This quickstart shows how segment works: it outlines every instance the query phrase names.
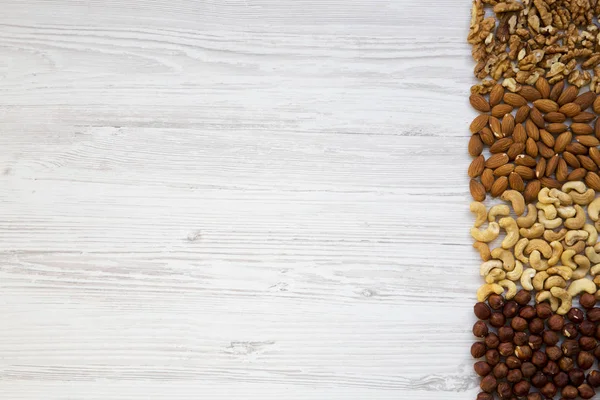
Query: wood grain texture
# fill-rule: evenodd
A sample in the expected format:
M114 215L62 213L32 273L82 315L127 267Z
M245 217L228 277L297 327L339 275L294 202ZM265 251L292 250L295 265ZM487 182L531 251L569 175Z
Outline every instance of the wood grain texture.
M0 20L0 396L10 400L45 399L455 399L474 398L478 388L469 353L474 293L479 283L477 260L469 239L467 127L473 116L466 99L472 80L470 51L465 42L470 5L463 1L228 0L224 1L25 0L3 5Z

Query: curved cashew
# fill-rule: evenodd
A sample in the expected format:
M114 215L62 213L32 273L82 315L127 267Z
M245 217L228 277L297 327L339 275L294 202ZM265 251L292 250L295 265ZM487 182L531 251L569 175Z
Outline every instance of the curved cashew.
M542 259L539 251L538 250L534 250L531 254L529 258L529 262L531 267L538 271L544 271L549 268L548 262L546 260Z
M552 310L556 312L559 306L559 301L553 296L552 296L550 291L541 291L536 294L536 303L541 303L545 301L549 301Z
M521 238L517 243L514 248L514 254L517 259L526 264L530 263L529 262L529 259L523 253L525 249L529 242L530 241L526 238Z
M487 276L490 272L491 270L496 269L502 269L503 264L501 260L489 260L489 261L482 263L480 267L480 275L483 276Z
M560 276L566 281L571 279L573 273L572 269L566 266L554 266L545 271L550 275L556 275Z
M546 218L547 219L553 219L557 217L557 211L556 207L552 204L546 204L539 202L536 204L536 208L543 211Z
M600 217L600 197L592 201L588 206L588 214L591 220L594 221L598 221Z
M505 190L501 196L501 200L510 201L515 214L520 216L524 213L525 209L525 203L523 195L519 192L515 190Z
M571 191L574 190L579 193L582 194L586 191L587 187L586 186L583 182L579 181L573 181L565 183L562 187L562 191L568 193L569 195Z
M505 217L499 220L499 226L503 228L507 233L501 244L504 249L509 249L513 247L517 243L519 239L519 229L517 225L515 220L511 217Z
M527 208L528 211L526 216L521 216L517 218L517 225L522 228L529 228L536 222L537 218L537 210L534 204L529 204L528 203Z
M591 265L590 261L587 257L577 254L579 255L575 255L573 259L578 266L578 268L572 272L572 279L575 280L583 278L586 276L590 269L590 265Z
M566 288L567 284L567 283L561 276L556 275L552 276L551 276L544 281L544 289L549 290L553 287L557 287Z
M523 272L523 266L521 262L517 260L515 263L515 268L511 271L506 273L506 278L512 281L517 281L522 276Z
M599 274L600 274L600 264L597 264L592 267L591 267L590 271L590 275L595 276Z
M495 222L490 222L485 230L481 230L475 227L471 228L471 234L474 239L478 241L486 243L490 242L494 240L498 237L500 230L499 224Z
M506 279L506 273L503 269L495 268L490 271L490 272L485 278L486 283L492 283L501 281L505 279Z
M577 264L571 259L577 254L574 250L568 249L570 250L564 250L561 256L561 261L563 265L567 266L573 270L577 269Z
M584 252L585 247L585 243L583 240L579 240L581 241L578 241L574 244L570 246L564 241L560 243L562 243L564 250L573 250L578 254Z
M534 278L537 272L537 271L531 268L529 268L524 270L521 276L520 281L522 286L525 290L532 291L534 288L532 284L532 278Z
M550 245L552 249L553 250L552 255L548 260L548 264L549 266L553 266L557 264L560 259L561 256L563 251L563 247L561 243L557 241L553 241L555 242L550 243Z
M538 210L538 221L544 225L546 229L554 229L558 227L562 224L562 218L547 219L545 215L544 211L540 210L539 212Z
M596 229L596 230L600 232L600 220L594 222L594 226Z
M595 264L600 263L600 254L597 254L595 247L590 246L585 249L585 253L587 257L591 262Z
M489 247L486 243L482 242L473 242L473 247L479 251L480 256L483 261L488 261L491 259L491 255Z
M543 235L544 239L548 242L559 241L563 240L566 235L567 231L568 232L566 228L562 228L559 232L555 232L551 230L546 230Z
M572 204L572 198L566 193L557 189L554 188L550 190L549 195L549 196L554 197L558 199L560 204L564 206L567 206Z
M550 258L553 252L551 246L545 241L541 239L531 239L525 249L525 254L531 254L534 250L538 250L545 258Z
M595 198L595 192L593 189L589 189L582 194L581 194L575 191L570 192L569 194L575 203L581 205L586 205L592 202Z
M566 228L571 229L581 229L584 225L586 221L586 215L584 209L579 205L575 205L574 207L576 211L576 217L566 219L565 223L564 224Z
M541 271L536 273L536 274L532 280L533 287L538 291L543 290L545 281L549 276L548 272L543 271Z
M477 300L478 302L482 302L484 301L493 293L500 295L504 292L504 288L498 284L494 283L492 284L485 284L480 287L477 291Z
M564 219L565 218L570 218L574 217L577 213L577 210L572 206L561 206L557 208L557 212L559 217Z
M549 195L550 189L548 188L542 188L538 194L538 201L546 205L554 205L559 206L560 202L556 197L552 197Z
M593 279L593 283L597 285L596 286L600 285L600 276L595 276ZM596 297L598 294L598 290L596 293ZM598 300L598 297L597 298Z
M545 227L540 223L535 223L532 227L528 229L526 228L520 228L519 233L520 231L520 235L529 239L538 238L542 236L545 230Z
M594 226L590 224L586 224L582 227L584 231L588 232L588 238L586 241L586 245L591 246L595 245L597 241L598 237L598 232Z
M491 252L492 258L502 260L503 267L507 271L512 271L515 267L515 259L513 254L511 251L501 248L496 248Z
M491 207L488 213L488 221L492 222L496 220L497 216L509 216L510 214L510 208L505 204L498 204Z
M565 315L571 309L572 305L572 296L568 292L568 291L563 288L556 287L552 287L550 290L552 296L560 300L562 305L555 311L560 315Z
M486 221L487 217L487 210L484 204L483 203L474 201L470 205L470 210L476 217L474 224L475 227L480 227Z
M577 241L581 240L585 241L588 238L589 234L584 230L572 230L567 233L565 237L565 241L568 246L570 246L574 245Z
M505 279L498 282L498 284L502 287L506 288L507 290L504 296L507 300L513 299L517 292L517 287L514 282L513 282L509 280Z
M597 291L596 285L593 281L587 278L582 278L572 282L567 290L570 296L574 297L578 295L583 292L590 293L588 294L593 294Z

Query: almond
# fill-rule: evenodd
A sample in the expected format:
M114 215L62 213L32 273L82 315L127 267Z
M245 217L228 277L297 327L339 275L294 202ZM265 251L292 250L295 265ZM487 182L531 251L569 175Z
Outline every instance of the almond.
M549 98L551 91L550 85L546 79L542 77L541 77L535 82L535 87L539 92L542 98Z
M489 150L491 154L499 153L505 153L510 147L514 142L512 138L504 138L497 140L492 146L491 145Z
M580 143L572 142L566 146L566 150L576 155L585 154L587 154L588 150L588 148L581 144Z
M554 134L559 134L566 131L568 129L567 125L559 123L552 123L547 125L546 130L551 133Z
M502 134L505 136L511 136L513 133L515 126L515 120L512 114L506 114L502 120L501 124Z
M578 123L588 123L592 121L596 118L594 114L589 112L582 112L576 115L577 116L572 117L572 121Z
M489 118L488 115L482 114L476 117L472 122L470 126L470 131L472 134L476 133L480 131L485 127L487 126Z
M505 93L503 97L504 103L508 104L516 108L517 107L525 106L529 103L528 102L525 98L518 94L507 92L509 93Z
M596 94L593 92L589 91L579 95L573 102L580 106L580 110L584 111L585 110L589 108L594 102L596 98Z
M561 94L562 94L564 87L564 80L560 80L553 86L548 97L550 100L557 101Z
M498 104L500 103L503 98L505 91L502 85L500 84L496 84L492 89L490 93L489 104L493 107Z
M490 193L493 197L499 197L508 187L508 179L506 176L502 176L497 179L496 180L492 186Z
M523 154L516 157L515 162L516 165L520 166L535 167L536 165L536 161L533 157L526 155Z
M496 117L490 116L489 119L489 124L494 137L499 138L503 137L501 123Z
M523 192L525 187L523 179L517 173L513 172L511 172L508 178L511 189L519 191L519 192Z
M563 185L557 180L552 178L546 177L544 177L540 179L540 183L545 187L552 188L560 189Z
M557 167L555 173L556 179L560 181L564 181L567 179L568 175L568 168L566 163L563 158L559 158L558 161Z
M527 120L525 124L525 129L528 137L534 140L539 140L539 129L531 120Z
M546 169L546 160L543 158L541 158L538 162L535 168L535 176L538 178L542 177L545 175Z
M594 161L589 157L584 155L583 155L576 156L580 162L582 167L589 171L596 171L599 169L598 168Z
M475 110L482 112L489 112L491 108L488 102L482 95L478 94L472 94L469 99L470 103Z
M593 189L597 191L600 191L600 177L597 173L593 172L588 172L585 178L585 182L588 187Z
M560 112L551 112L544 115L544 120L550 123L561 123L567 120L566 115Z
M503 153L499 154L495 154L488 158L485 162L485 167L493 169L497 168L505 164L509 161L509 158L507 154Z
M579 168L574 170L568 175L567 180L570 181L578 181L583 180L586 175L588 171L583 168Z
M517 143L525 143L528 137L526 132L525 129L522 124L516 124L516 125L513 131L513 136L512 134L513 140Z
M550 148L547 146L542 142L537 142L537 145L539 153L542 157L547 158L554 156L555 152Z
M489 192L495 180L493 173L493 170L486 168L481 176L481 182L485 189L485 190Z
M560 159L559 155L555 155L548 160L546 164L546 167L544 172L544 176L548 176L548 177L552 176L555 172L558 166Z
M565 152L561 153L563 158L570 167L575 169L581 167L581 165L577 157L573 154L565 151Z
M529 182L528 182L524 190L524 197L526 202L529 203L534 201L537 200L538 194L540 192L541 188L541 182L538 180L533 180ZM540 80L539 78L538 81Z
M592 106L592 110L593 108L594 113L599 114L600 114L600 97L597 97L593 103Z
M563 114L568 117L572 117L580 113L581 112L581 108L580 107L577 103L571 102L572 103L567 103L561 106L559 110L559 112Z
M575 86L570 86L563 91L556 102L561 106L565 104L573 102L577 97L578 95L579 89Z
M493 172L495 176L507 176L513 171L515 167L513 164L509 163L497 168Z
M495 106L494 106L491 111L491 115L497 118L500 118L505 117L503 116L512 112L513 108L511 105L507 104L499 104Z
M600 141L594 136L588 135L584 135L582 136L577 136L576 135L575 140L582 145L588 147L595 147L600 145Z
M525 148L525 144L521 143L513 143L510 147L507 152L506 152L510 160L514 160L517 156L522 154L524 152Z
M470 191L472 198L476 201L484 201L486 197L486 191L483 185L479 182L471 178L470 183Z
M558 153L563 152L568 144L572 142L572 136L571 132L567 131L559 135L555 140L554 151Z
M572 123L570 127L571 131L575 134L578 135L588 135L594 133L593 129L590 125L581 123Z
M495 138L491 130L487 127L483 128L479 134L479 135L481 139L486 145L490 146L495 142Z
M555 141L554 136L547 131L541 128L540 133L540 138L545 145L549 147L554 147Z
M534 103L535 108L544 113L555 112L559 110L559 107L557 103L549 99L539 99L541 100L536 100Z
M518 109L515 115L515 122L519 124L523 122L528 118L530 111L530 107L526 105L519 108Z
M531 86L526 85L521 87L521 89L518 93L529 102L532 102L541 98L542 98L542 96L539 90Z
M525 153L534 158L536 158L539 153L539 151L538 147L535 142L532 138L528 138L526 142Z
M530 111L530 112L529 116L531 120L536 126L540 128L544 128L545 126L545 121L541 112L535 107L533 107Z
M595 136L600 139L600 121L598 120L596 120L594 131Z
M482 174L483 171L485 166L485 159L483 155L481 155L472 160L472 161L468 169L468 173L469 177L474 178Z
M468 151L470 155L474 157L478 156L482 153L484 145L479 135L472 135L469 141L468 147Z
M589 150L589 156L600 168L600 150L599 150L595 147L591 147Z
M524 166L517 166L513 171L520 175L522 179L527 180L531 180L535 178L535 171L531 168Z

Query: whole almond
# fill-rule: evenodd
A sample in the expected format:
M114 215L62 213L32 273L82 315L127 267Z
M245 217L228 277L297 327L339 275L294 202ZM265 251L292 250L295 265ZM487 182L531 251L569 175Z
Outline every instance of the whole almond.
M544 129L540 129L540 137L541 141L547 146L550 147L554 147L555 141L554 136L550 133Z
M496 84L492 89L490 93L489 104L493 107L498 104L500 103L503 98L505 91L502 85L500 84Z
M584 168L579 168L574 170L568 175L567 180L570 181L579 181L583 180L586 175L588 171Z
M536 161L533 157L526 155L522 154L524 155L520 155L515 158L515 164L519 166L534 167L536 166Z
M533 103L535 107L539 110L544 113L555 112L559 110L559 107L557 103L549 99L540 99L533 102Z
M560 159L561 158L557 155L556 155L552 157L547 161L545 170L543 175L548 177L552 176L555 172L558 166Z
M538 180L533 180L529 182L528 182L524 190L524 197L526 202L529 203L536 200L541 189L541 182Z
M566 151L562 153L562 156L565 161L570 167L575 169L581 167L581 165L577 157L573 154L569 152Z
M571 132L567 131L557 136L555 140L554 151L558 153L563 152L566 148L567 145L571 143L572 139L572 135Z
M565 104L573 102L577 97L578 95L579 89L575 86L571 86L563 90L557 101L557 103L561 106Z
M592 106L592 110L593 108L594 113L599 114L600 114L600 97L597 97L593 103Z
M468 173L469 177L474 178L482 174L485 166L485 159L483 155L481 155L472 160L472 161L468 169Z
M505 164L509 161L509 158L507 154L503 153L499 154L494 154L485 161L485 167L493 169L497 168Z
M525 143L528 137L526 132L525 129L522 124L516 124L512 136L514 141L520 143Z
M512 138L501 138L503 139L499 139L491 146L489 150L491 154L500 153L505 153L510 147L514 142Z
M539 90L531 86L525 85L524 85L518 93L529 102L532 102L541 98L542 98L542 96Z
M525 153L534 158L536 158L539 153L539 151L538 147L535 142L532 138L528 138L526 142Z
M567 180L568 174L568 168L566 163L563 158L559 158L558 161L556 169L555 174L556 179L562 182L563 181ZM544 184L544 182L541 183Z
M486 168L482 174L480 179L483 186L484 186L485 190L489 192L495 180L493 173L493 170Z
M583 111L587 109L592 105L596 98L596 94L593 92L589 91L579 95L573 102L579 105L581 110Z
M566 131L568 129L567 125L559 123L552 123L547 125L546 130L551 133L554 134L559 134Z
M471 178L470 183L470 191L472 198L476 201L484 201L486 197L486 191L482 184Z
M495 142L495 138L491 130L487 127L483 128L479 134L479 135L483 143L489 146L493 144Z
M488 122L494 136L494 137L499 138L503 137L501 123L498 118L494 117L495 116L491 116L487 119L489 120Z
M519 191L519 192L523 192L525 187L523 179L517 173L513 172L511 172L508 178L511 189Z
M545 121L541 112L535 107L533 107L530 111L530 112L529 116L532 122L539 128L544 128L545 126Z
M594 135L598 138L600 139L600 120L596 120L594 130Z
M482 114L476 117L472 122L470 126L470 131L472 134L476 133L480 131L485 127L487 126L489 118L488 115Z
M508 179L506 176L502 176L498 178L497 178L492 187L490 191L490 194L494 197L499 197L508 187Z
M495 169L494 171L494 175L497 176L507 176L512 172L513 172L515 167L513 164L509 163Z
M576 135L575 140L582 145L588 147L595 147L600 145L600 141L594 136L588 135L583 135L581 136L577 136Z
M468 146L468 151L470 155L474 157L478 156L482 153L484 145L479 135L472 135L470 138Z
M518 107L525 106L529 103L528 102L525 98L520 95L516 93L512 93L508 92L509 93L505 93L503 97L504 103L508 104L516 108Z
M575 142L571 142L573 143L569 143L566 147L566 150L576 155L585 154L589 153L588 152L588 148L580 143Z
M543 142L537 142L537 145L539 153L542 157L547 158L553 157L555 153L554 150L545 145Z
M515 115L515 122L519 124L523 122L528 118L530 111L530 107L526 105L519 108L518 109Z
M472 94L469 99L470 103L475 110L482 112L489 112L491 108L488 102L482 95L478 94Z
M513 133L515 126L515 120L512 114L506 114L502 120L501 125L502 132L504 136L511 136Z
M591 147L589 150L589 156L600 168L600 150L599 150L595 147Z
M515 172L520 175L523 180L531 180L535 178L535 171L531 168L524 166L516 166L514 170L514 172Z
M562 185L559 181L553 178L545 177L544 177L540 179L540 183L545 187L552 188L561 189Z
M546 169L546 160L543 158L541 158L538 162L535 168L535 176L538 178L542 177L545 175Z
M513 143L510 147L506 152L510 160L514 160L517 156L522 154L525 150L525 144L521 143Z
M594 172L598 170L598 168L594 161L590 158L590 157L583 155L576 156L580 162L581 166L582 167L589 171L593 171Z
M554 101L558 100L558 99L562 93L565 85L564 80L560 80L553 86L548 97L549 99Z
M505 117L503 116L512 112L513 108L511 105L507 104L499 104L495 106L494 106L491 111L491 115L497 118L500 118Z
M561 106L559 110L559 112L563 114L568 117L572 117L580 113L581 112L581 108L580 107L577 103L573 102L569 103L567 103Z
M572 117L572 121L576 123L588 123L593 121L596 117L593 113L587 112L582 112L576 115L577 116Z
M567 120L566 115L560 112L551 112L544 115L544 120L550 123L561 123Z
M534 124L532 120L527 120L525 124L525 129L528 136L530 138L534 140L539 140L539 128Z
M542 77L541 77L535 82L535 87L539 92L542 98L549 98L551 91L550 85L546 79ZM536 195L537 197L537 192Z
M571 131L575 134L578 135L588 135L594 133L593 129L590 125L581 123L572 123L570 127Z
M587 173L585 178L585 182L588 187L597 191L600 191L600 176L596 173L591 171Z

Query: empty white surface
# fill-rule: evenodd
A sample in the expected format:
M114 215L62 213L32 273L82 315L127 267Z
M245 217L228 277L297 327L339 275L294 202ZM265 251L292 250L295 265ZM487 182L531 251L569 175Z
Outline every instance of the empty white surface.
M473 80L469 45L465 44L470 4L464 1L230 0L215 1L25 0L3 3L0 22L0 394L1 399L451 399L473 399L478 390L469 354L474 293L480 283L477 259L469 236L467 127L473 116L466 99Z

